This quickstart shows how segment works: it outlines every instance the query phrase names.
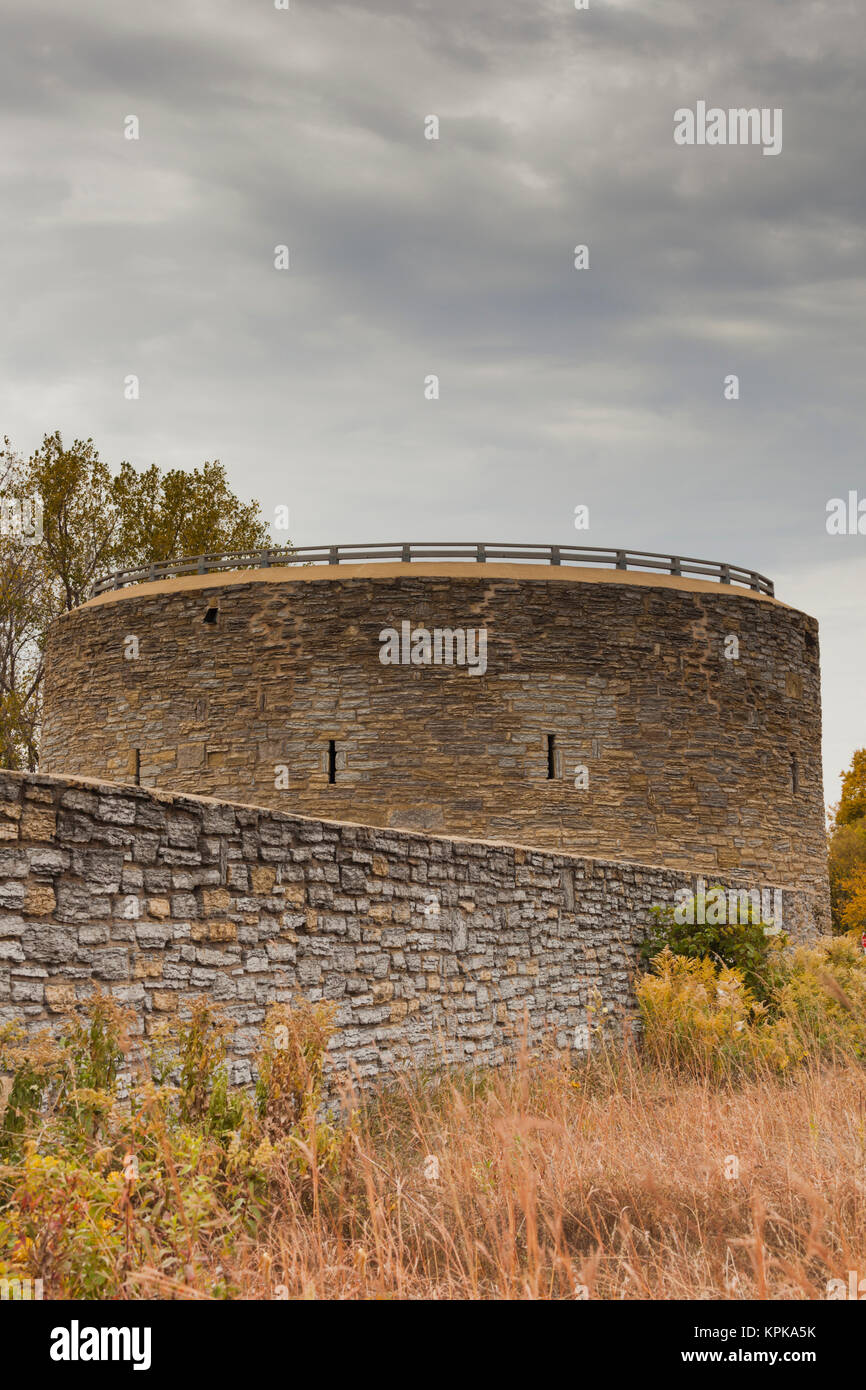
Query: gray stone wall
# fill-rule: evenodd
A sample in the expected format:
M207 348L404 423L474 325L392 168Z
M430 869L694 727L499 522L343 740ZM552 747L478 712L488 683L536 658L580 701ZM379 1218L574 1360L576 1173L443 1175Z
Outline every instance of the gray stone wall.
M670 902L689 877L672 870L621 862L604 862L533 849L315 820L259 808L66 777L3 772L0 776L0 1021L16 1019L38 1032L98 984L134 1009L144 1032L203 994L222 1005L234 1025L231 1058L235 1082L248 1082L267 1005L303 997L336 1001L338 1025L329 1058L332 1074L354 1070L364 1079L387 1080L409 1064L501 1062L512 1052L528 1022L533 1047L547 1039L559 1048L572 1047L595 993L607 1013L624 1019L632 1009L637 948L654 903ZM785 891L785 921L802 935L814 928L815 904L806 894Z

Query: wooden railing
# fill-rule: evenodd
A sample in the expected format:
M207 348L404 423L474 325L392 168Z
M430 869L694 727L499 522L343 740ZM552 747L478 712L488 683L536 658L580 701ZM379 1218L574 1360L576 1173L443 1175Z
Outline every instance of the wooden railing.
M354 563L372 561L468 560L478 563L498 560L556 565L579 564L623 570L658 571L672 575L705 578L725 584L740 585L769 596L774 596L774 583L761 573L734 565L669 554L573 545L526 545L511 543L439 543L423 542L269 548L260 550L213 553L119 570L98 579L92 587L92 596L124 587L186 575L276 566Z

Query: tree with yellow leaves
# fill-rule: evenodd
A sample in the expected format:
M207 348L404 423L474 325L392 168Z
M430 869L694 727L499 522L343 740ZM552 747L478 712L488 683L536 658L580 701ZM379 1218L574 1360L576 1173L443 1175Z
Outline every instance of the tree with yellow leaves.
M854 752L850 767L843 777L840 800L835 810L833 824L828 839L830 888L833 925L836 931L866 930L866 748Z

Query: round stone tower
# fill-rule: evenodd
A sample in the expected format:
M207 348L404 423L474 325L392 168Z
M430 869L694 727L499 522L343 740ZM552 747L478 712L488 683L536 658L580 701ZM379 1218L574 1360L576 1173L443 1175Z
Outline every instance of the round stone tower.
M42 768L286 809L316 817L506 841L700 871L752 874L761 882L786 882L826 897L817 622L776 600L767 581L740 588L719 568L719 579L689 578L681 574L568 566L553 564L435 560L283 565L215 572L127 576L54 624L48 644Z

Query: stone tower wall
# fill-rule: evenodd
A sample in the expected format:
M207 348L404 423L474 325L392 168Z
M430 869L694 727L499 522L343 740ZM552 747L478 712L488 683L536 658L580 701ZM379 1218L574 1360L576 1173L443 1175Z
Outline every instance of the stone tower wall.
M82 775L266 806L332 820L528 844L550 850L802 885L826 899L817 623L780 603L720 584L640 576L598 576L526 566L452 566L450 572L416 564L357 574L347 569L254 571L141 586L105 596L58 620L48 645L42 770L50 773ZM382 632L416 630L486 633L486 670L473 675L468 665L381 664ZM739 657L726 659L733 637Z

